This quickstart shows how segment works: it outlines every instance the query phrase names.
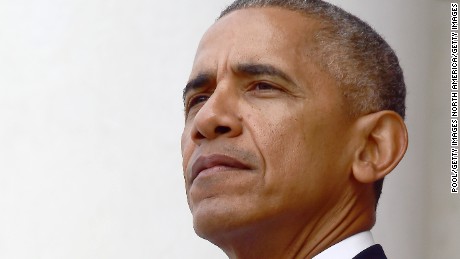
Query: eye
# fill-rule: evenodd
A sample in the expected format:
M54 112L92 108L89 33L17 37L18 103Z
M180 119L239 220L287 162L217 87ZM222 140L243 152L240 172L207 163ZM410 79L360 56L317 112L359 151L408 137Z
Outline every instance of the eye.
M280 89L279 87L273 84L272 84L265 82L257 82L252 85L250 89L252 91L269 92L279 91Z
M199 95L192 97L189 101L187 107L187 109L189 109L198 104L204 102L209 99L209 96L207 95Z
M252 86L252 90L265 91L277 90L277 89L274 85L264 82L257 82Z

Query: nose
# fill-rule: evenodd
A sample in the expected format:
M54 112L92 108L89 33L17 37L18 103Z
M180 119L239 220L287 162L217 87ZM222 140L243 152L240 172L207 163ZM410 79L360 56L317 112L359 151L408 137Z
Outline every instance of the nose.
M191 133L192 140L198 145L200 145L202 141L215 139L219 137L226 137L230 138L238 136L242 133L242 121L239 112L239 100L238 93L224 88L217 87L215 91L203 105L195 116Z

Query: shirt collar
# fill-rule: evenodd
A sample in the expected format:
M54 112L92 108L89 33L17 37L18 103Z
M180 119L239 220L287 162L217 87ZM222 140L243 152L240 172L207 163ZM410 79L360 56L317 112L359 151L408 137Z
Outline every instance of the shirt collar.
M319 254L312 258L314 259L351 259L362 251L371 246L375 244L373 237L370 231L364 231L347 238L332 246L323 251Z

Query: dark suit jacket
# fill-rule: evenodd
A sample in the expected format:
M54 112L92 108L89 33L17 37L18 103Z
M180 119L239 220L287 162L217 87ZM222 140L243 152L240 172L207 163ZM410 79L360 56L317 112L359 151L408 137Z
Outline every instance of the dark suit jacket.
M377 244L374 245L364 250L354 257L352 258L355 259L387 259L386 255L385 254L381 245Z

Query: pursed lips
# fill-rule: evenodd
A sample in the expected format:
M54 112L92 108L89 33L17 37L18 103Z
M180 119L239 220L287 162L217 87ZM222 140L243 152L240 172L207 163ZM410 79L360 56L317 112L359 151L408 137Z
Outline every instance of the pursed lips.
M225 155L217 154L207 156L201 156L194 162L192 166L191 179L191 184L195 180L202 171L215 167L222 167L226 170L236 169L239 170L246 170L251 168L237 159Z

